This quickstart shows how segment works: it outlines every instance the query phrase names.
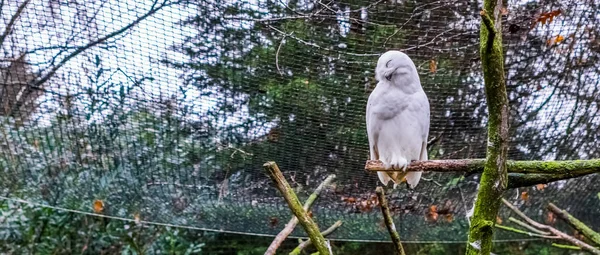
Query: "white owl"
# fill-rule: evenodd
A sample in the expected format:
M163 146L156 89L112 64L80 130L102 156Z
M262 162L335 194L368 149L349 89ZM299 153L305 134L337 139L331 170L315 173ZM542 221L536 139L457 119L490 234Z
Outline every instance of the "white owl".
M412 160L427 160L427 141L430 123L430 107L427 96L422 88L415 64L407 55L399 51L389 51L380 56L375 72L378 83L369 97L366 110L366 120L370 154L370 160L380 160L387 169L393 166L405 169ZM378 172L379 179L386 187L391 178L395 188L405 178L411 189L419 183L422 172Z

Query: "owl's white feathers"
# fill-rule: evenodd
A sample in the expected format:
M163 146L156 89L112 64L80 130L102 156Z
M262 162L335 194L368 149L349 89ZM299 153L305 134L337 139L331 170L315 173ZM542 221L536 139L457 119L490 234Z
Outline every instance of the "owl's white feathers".
M406 169L411 160L427 160L427 141L430 123L430 107L428 99L421 85L415 64L407 55L399 51L389 51L380 56L375 72L378 84L369 96L366 112L366 120L370 154L370 160L380 160L387 169L394 166ZM422 172L378 172L379 179L386 186L391 179L394 183L394 187L405 178L410 187L414 188L419 182Z

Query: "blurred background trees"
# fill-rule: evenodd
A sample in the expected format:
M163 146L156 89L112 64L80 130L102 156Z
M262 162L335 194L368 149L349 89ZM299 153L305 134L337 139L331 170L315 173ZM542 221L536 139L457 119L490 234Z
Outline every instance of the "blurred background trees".
M2 12L0 74L0 195L63 208L120 217L212 229L261 234L277 233L289 216L260 166L269 159L278 163L303 197L329 173L337 173L338 181L318 202L313 214L324 223L344 217L346 229L336 231L338 239L379 240L387 235L377 225L379 216L361 202L368 200L377 183L376 177L361 170L369 154L363 116L367 98L375 83L373 70L378 55L388 49L404 49L415 62L432 106L430 159L484 158L486 110L478 56L479 7L477 1L289 1L285 2L174 1L95 2L23 1L0 1ZM597 1L541 1L508 1L503 26L511 117L511 159L586 159L599 157L598 61L599 52ZM2 207L2 250L37 252L42 250L62 252L114 253L124 251L212 251L229 247L260 253L260 242L267 246L270 238L256 238L251 244L240 241L246 237L136 224L17 204L4 200ZM420 189L391 191L392 209L402 223L399 229L404 241L459 241L466 238L465 210L473 199L477 176L428 173ZM569 206L569 211L583 221L596 223L599 215L589 208L600 207L597 175L509 192L509 196L534 218L543 219L548 215L540 209L549 201ZM545 252L552 254L546 244L509 243L499 248L522 254ZM437 244L410 247L425 254L446 253L463 247ZM339 253L363 253L371 244L339 243ZM104 206L95 209L93 201L102 201ZM499 239L516 237L502 234Z

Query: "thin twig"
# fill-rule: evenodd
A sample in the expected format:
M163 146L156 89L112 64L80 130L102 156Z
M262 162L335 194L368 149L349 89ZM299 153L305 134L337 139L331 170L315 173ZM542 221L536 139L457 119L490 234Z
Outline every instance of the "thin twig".
M376 188L376 192L381 208L384 218L385 224L393 242L396 250L396 254L401 255L405 255L403 247L401 243L400 237L396 230L395 225L391 216L389 209L388 203L384 193L383 188L380 186Z
M20 4L17 10L8 23L4 31L0 37L0 46L2 46L4 42L4 41L8 35L10 35L13 30L13 27L18 18L19 18L26 7L29 4L30 0L26 0Z
M512 217L509 217L509 221L513 222L529 230L530 231L537 233L537 234L546 236L551 234L552 233L541 231L539 230L526 223Z
M276 236L270 245L264 255L270 255L274 254L278 248L294 229L298 222L298 218L294 215L291 220L286 224L284 229ZM315 190L304 203L303 208L305 212L308 212L312 206L314 202L324 188L330 185L330 183L337 177L333 174L327 177Z
M304 209L300 203L297 197L275 162L270 161L264 164L263 166L278 189L286 201L293 214L297 217L300 224L304 229L315 246L321 255L330 255L332 254L330 245L324 238L322 234L321 234L317 225Z
M283 36L283 37L280 42L276 52L275 61L276 67L280 75L282 76L284 75L281 70L279 66L279 54L286 37L287 36ZM290 33L293 34L293 33L294 32Z
M288 254L291 255L300 255L301 252L312 243L311 243L310 239L300 243L293 251ZM337 229L339 227L342 225L342 221L339 220L336 222L326 230L322 232L323 237L324 236L327 236Z
M497 228L521 234L527 235L531 237L539 237L549 239L562 239L562 238L558 236L542 235L530 232L528 232L523 230L510 227L498 224L493 225Z
M581 250L581 247L569 245L567 245L559 244L555 243L550 244L554 247L565 249L574 250Z

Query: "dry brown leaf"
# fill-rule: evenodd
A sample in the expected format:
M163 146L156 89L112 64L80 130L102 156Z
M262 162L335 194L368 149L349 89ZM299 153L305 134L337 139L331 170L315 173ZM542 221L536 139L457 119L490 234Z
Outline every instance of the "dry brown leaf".
M435 205L431 205L427 214L426 215L426 221L430 222L434 222L437 221L439 215L437 211L437 206Z
M93 202L93 208L94 212L98 213L102 213L104 211L105 207L104 202L101 200L98 199Z
M548 211L545 218L545 223L551 225L555 224L556 218L553 212L549 211Z
M505 16L508 15L508 11L506 7L502 7L501 11L501 15Z
M503 221L502 218L501 219L498 215L496 218L496 224L500 224L498 225L502 224Z
M521 200L526 201L530 198L529 197L528 192L525 191L521 193Z
M276 217L271 217L270 220L270 226L272 227L276 227L278 225L279 221L280 220Z
M437 69L437 62L435 60L431 59L429 64L429 68L431 73L436 73Z
M557 44L561 42L565 39L563 36L559 35L556 36L551 38L547 40L547 45L550 46Z
M354 203L356 202L356 198L352 197L348 197L342 196L342 201L349 203Z
M140 224L141 220L140 214L139 213L135 213L134 216L134 220L136 224Z
M449 223L451 223L452 222L454 218L453 219L453 214L449 213L450 214L446 214L445 217L446 221Z
M537 184L536 187L537 190L542 190L548 185L544 184Z
M546 24L550 24L556 16L557 16L561 14L561 10L556 10L549 12L540 14L539 16L532 25L532 28L536 26L538 22L539 23L542 23L542 26Z

